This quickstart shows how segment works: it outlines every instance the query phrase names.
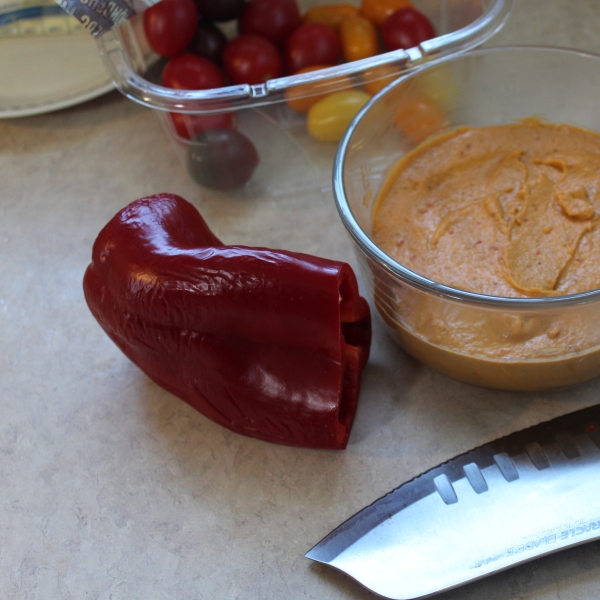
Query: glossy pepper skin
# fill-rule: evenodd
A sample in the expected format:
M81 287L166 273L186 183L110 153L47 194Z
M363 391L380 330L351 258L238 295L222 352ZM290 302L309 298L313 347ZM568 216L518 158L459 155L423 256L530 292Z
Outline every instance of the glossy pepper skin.
M118 213L100 233L93 246L92 261L86 271L83 284L86 301L95 318L120 349L157 384L179 397L211 420L238 433L271 442L312 448L345 449L356 410L362 371L368 359L371 337L371 322L368 304L359 294L354 272L347 264L293 252L238 246L225 246L212 233L197 210L185 200L169 193L138 199Z

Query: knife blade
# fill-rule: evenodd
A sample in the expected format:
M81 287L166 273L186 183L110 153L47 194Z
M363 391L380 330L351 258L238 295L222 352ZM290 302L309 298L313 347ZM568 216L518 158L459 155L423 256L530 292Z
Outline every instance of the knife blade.
M600 539L600 406L593 406L514 433L458 456L403 484L350 518L330 533L306 554L307 558L341 570L375 593L394 600L415 600L448 590L568 547Z

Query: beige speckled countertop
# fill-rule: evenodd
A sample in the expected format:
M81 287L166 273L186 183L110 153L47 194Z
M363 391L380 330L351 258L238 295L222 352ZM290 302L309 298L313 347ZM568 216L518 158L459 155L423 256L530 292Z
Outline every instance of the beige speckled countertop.
M152 112L113 92L87 104L45 115L0 122L0 599L97 599L366 600L375 596L344 575L306 560L303 554L339 523L399 484L464 451L510 432L599 401L600 380L565 391L530 395L489 391L466 386L421 366L404 354L375 322L375 341L348 450L341 453L286 448L248 439L220 428L151 382L116 349L93 320L83 300L81 282L95 236L110 217L132 199L160 191L172 191L195 203L216 233L226 242L289 248L354 262L348 239L336 215L331 193L243 201L202 194L189 180ZM593 543L527 564L437 597L441 600L593 600L600 590L600 544ZM596 0L520 0L504 30L488 45L529 42L600 50L600 13Z

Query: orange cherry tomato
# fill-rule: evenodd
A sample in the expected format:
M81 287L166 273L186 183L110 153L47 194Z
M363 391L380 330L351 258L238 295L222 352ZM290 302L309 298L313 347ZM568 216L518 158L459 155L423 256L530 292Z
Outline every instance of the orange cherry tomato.
M430 99L414 95L407 95L399 104L398 110L396 114L395 123L407 137L416 143L420 143L428 137L442 130L446 124L446 115L439 105Z
M373 22L376 26L381 26L388 16L397 10L404 8L414 8L412 2L409 0L362 0L360 8L360 12L364 17Z
M337 5L330 5L316 6L307 10L303 17L303 22L318 22L329 26L337 31L343 19L349 16L355 16L359 14L358 7L348 4L339 4Z
M363 59L374 56L378 53L378 38L376 29L372 22L359 15L347 17L343 19L340 25L339 31L343 54L347 62Z
M398 67L390 65L382 65L365 70L363 74L363 84L365 91L371 95L376 94L389 84L399 77L401 73Z
M345 76L339 76L332 78L328 78L327 82L320 84L317 82L302 84L286 90L286 99L288 106L298 113L307 113L313 105L329 95L344 88L351 88L353 84L350 78ZM317 65L315 66L310 66L300 70L297 74L310 72L330 67L334 65ZM326 90L318 94L322 89Z
M338 142L341 138L351 121L371 97L364 92L351 90L334 93L321 100L311 107L307 116L307 127L310 135L319 141L330 142Z

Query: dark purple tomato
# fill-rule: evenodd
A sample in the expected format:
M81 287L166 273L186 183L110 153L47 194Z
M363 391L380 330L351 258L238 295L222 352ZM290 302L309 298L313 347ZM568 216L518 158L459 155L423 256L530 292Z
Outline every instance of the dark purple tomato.
M193 38L198 22L198 13L194 0L162 0L156 4L146 9L143 13L143 26L148 43L154 52L164 57L171 57L183 52Z
M195 0L200 15L208 20L222 22L237 19L241 15L245 5L245 0Z
M301 25L301 15L296 0L250 0L246 5L238 23L238 30L240 34L252 34L259 35L268 39L278 47L282 46L290 34Z
M171 59L165 66L162 73L162 82L163 86L176 89L197 90L218 88L225 86L225 79L219 67L212 62L205 58L191 53L185 53Z
M403 8L394 12L386 18L382 25L382 37L385 45L388 51L400 49L408 49L418 45L422 42L435 37L436 33L433 26L427 17L415 9L409 8Z
M287 74L293 74L304 68L315 65L334 65L338 63L341 50L341 41L333 28L318 22L308 22L296 29L287 40L284 50L284 59Z
M185 139L190 139L201 132L210 129L219 129L232 128L234 125L234 112L222 112L224 113L206 114L193 114L169 113L178 136Z
M191 42L188 48L189 51L204 57L216 64L221 64L222 58L222 53L227 41L226 37L220 29L208 21L201 21L198 26Z
M223 52L223 65L228 76L235 84L261 84L280 75L282 71L282 61L278 49L267 39L257 35L240 35L228 42Z
M242 186L250 179L259 163L259 156L252 142L245 136L236 130L228 129L211 129L203 131L193 138L187 149L187 165L188 171L193 179L202 186L215 190L228 190Z

